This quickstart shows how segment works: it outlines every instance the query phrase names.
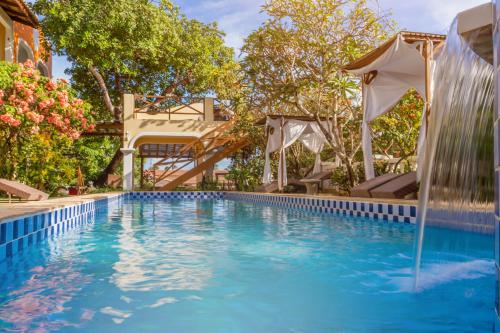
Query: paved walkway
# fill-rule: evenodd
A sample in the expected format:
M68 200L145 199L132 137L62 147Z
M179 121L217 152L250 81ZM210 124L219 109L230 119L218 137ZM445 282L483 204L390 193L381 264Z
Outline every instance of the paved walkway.
M87 202L114 196L121 194L121 192L111 192L109 193L103 193L57 198L41 201L18 202L14 201L11 203L4 202L0 203L0 221L13 219L32 214L46 211Z

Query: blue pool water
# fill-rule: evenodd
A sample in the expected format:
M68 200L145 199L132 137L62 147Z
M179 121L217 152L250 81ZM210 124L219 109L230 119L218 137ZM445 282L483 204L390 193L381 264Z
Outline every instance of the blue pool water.
M419 292L413 292L410 268L412 264L413 226L401 224L376 222L368 219L313 215L261 205L224 200L151 200L146 202L134 201L111 205L108 210L98 213L95 223L47 240L0 265L0 332L190 332L274 332L491 332L494 316L494 273L492 237L437 229L428 229L424 253L422 275Z

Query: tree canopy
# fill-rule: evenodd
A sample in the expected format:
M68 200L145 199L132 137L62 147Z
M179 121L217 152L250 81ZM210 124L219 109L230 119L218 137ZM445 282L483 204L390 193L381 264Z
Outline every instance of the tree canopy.
M162 0L158 3L148 0L37 0L34 5L34 10L42 16L41 26L49 46L58 54L67 56L72 65L68 72L72 79L75 88L96 108L109 111L105 115L114 114L118 119L121 94L126 92L156 95L168 95L179 96L203 94L214 92L220 95L229 94L228 87L234 88L237 65L233 58L233 50L224 44L223 34L215 24L204 24L186 17L169 0Z
M237 93L239 87L237 77L238 64L234 59L234 51L224 44L224 36L215 23L207 24L188 18L168 0L36 0L32 8L41 16L40 23L48 46L57 54L67 57L72 65L66 72L71 78L71 84L81 98L90 103L98 120L121 120L121 97L126 93L169 96L175 99L213 94L225 99ZM99 165L86 165L83 169L90 170L102 169L102 173L96 180L98 184L104 184L107 175L117 168L122 155L118 149L120 141L99 138L85 139L85 145L78 144L86 156L89 151L85 146L102 148L92 161L100 161Z
M351 186L356 181L351 167L361 145L359 125L362 115L359 100L359 86L357 80L342 73L342 66L366 53L386 39L393 30L392 21L367 4L367 0L271 0L262 8L270 18L247 38L243 47L245 77L249 92L249 102L253 108L270 113L283 113L309 115L319 121L320 117L330 117L332 125L327 128L321 127L333 150L333 154L339 157L347 169Z

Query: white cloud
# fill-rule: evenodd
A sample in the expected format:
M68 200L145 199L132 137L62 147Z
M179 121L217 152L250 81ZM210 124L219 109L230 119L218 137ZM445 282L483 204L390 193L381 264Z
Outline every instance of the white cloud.
M487 0L417 0L410 1L408 0L378 0L382 10L391 10L394 18L402 29L406 29L412 31L438 33L446 33L454 18L459 12L487 2Z
M265 19L265 15L261 11L261 7L266 0L174 0L174 2L180 6L181 10L189 16L200 20L204 22L217 22L220 28L226 35L225 40L228 45L234 48L237 54L243 43L244 38L253 30L257 28Z

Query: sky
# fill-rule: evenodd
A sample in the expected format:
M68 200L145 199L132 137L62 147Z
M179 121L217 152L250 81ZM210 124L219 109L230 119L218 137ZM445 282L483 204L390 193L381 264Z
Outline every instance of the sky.
M265 20L265 16L261 11L261 7L265 0L173 0L188 17L197 19L205 23L216 21L225 33L225 40L228 45L234 47L237 55L245 37L254 30ZM418 32L440 33L446 34L449 26L458 12L486 2L488 0L378 0L379 7L384 12L391 12L393 17L401 29ZM53 77L65 77L64 70L69 66L65 58L55 56L53 67ZM377 0L367 0L375 5Z

